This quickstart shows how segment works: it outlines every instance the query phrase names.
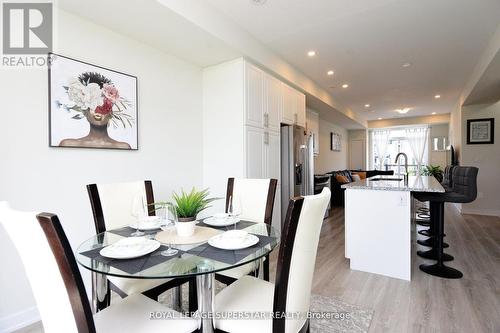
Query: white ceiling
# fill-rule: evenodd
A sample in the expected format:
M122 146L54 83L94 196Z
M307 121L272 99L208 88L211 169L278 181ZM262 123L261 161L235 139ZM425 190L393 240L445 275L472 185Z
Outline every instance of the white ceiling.
M242 56L222 41L173 12L168 8L154 0L84 0L57 0L57 6L69 12L82 17L120 33L141 41L174 56L199 66L204 67Z
M326 89L345 106L369 119L400 117L395 109L406 107L413 108L404 116L411 117L433 113L448 113L453 109L481 54L487 45L500 22L500 0L359 0L355 1L335 0L268 0L262 5L255 5L252 0L205 0L286 60ZM312 49L318 54L313 58L307 57L306 52ZM332 68L335 72L333 77L326 76L326 72ZM343 82L351 86L347 89L338 88ZM404 69L401 65L407 62L412 63L410 67ZM441 99L434 99L435 94L441 94ZM367 103L372 104L370 109L363 107Z

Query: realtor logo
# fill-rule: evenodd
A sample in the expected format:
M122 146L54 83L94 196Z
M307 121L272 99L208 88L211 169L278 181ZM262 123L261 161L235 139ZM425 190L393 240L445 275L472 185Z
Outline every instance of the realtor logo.
M45 54L52 51L53 38L52 34L53 20L52 3L3 3L3 55L24 54Z

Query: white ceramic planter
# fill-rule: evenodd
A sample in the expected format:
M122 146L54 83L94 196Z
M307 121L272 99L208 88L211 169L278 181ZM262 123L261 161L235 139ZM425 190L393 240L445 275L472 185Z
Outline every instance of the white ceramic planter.
M192 221L188 222L176 222L175 225L177 233L178 236L183 237L191 237L194 233L196 222L197 221Z

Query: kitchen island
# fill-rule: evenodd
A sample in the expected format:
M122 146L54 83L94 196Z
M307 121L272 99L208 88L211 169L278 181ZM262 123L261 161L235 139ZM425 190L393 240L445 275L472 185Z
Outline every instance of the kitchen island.
M342 185L346 189L345 198L345 257L350 259L350 269L379 274L411 281L411 251L412 247L411 236L414 225L414 215L415 217L412 192L446 192L440 183L432 176L410 176L406 185L402 176L395 175L391 176L379 176Z

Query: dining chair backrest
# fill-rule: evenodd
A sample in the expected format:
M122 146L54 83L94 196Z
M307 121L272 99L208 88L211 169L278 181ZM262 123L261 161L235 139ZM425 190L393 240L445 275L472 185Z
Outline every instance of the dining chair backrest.
M65 332L70 333L95 333L95 328L90 305L80 273L78 269L74 255L57 216L47 213L37 214L33 212L23 212L12 210L6 202L0 202L0 222L4 227L16 247L24 266L44 327L44 332L51 333Z
M228 212L230 201L230 197L233 201L233 205L239 204L241 209L240 219L243 220L271 224L277 183L277 179L257 179L235 178L229 178L228 181L226 199L226 212Z
M142 197L149 215L155 215L154 209L150 206L154 201L152 185L150 180L142 181L105 184L91 184L87 185L87 189L92 207L95 225L97 234L107 230L116 228L136 222L136 218L132 215L132 208L134 201L138 196Z
M273 313L301 313L302 317L287 319L277 317L273 319L273 332L299 332L306 321L305 316L309 310L312 283L321 228L324 217L331 195L330 190L325 187L320 194L296 198L290 201L282 233L282 241L279 252L276 276Z

